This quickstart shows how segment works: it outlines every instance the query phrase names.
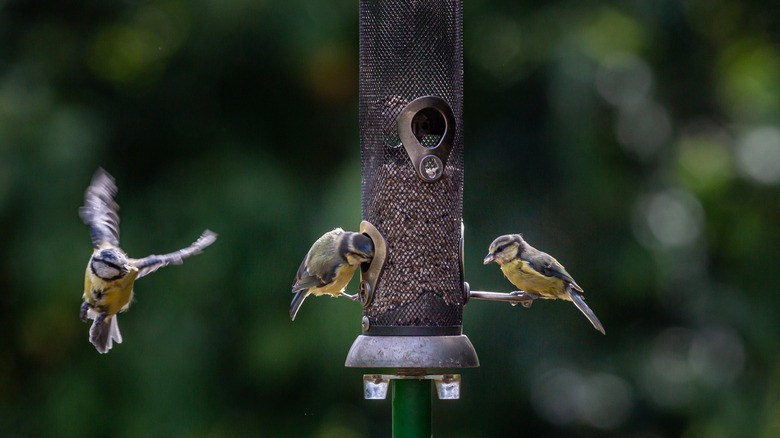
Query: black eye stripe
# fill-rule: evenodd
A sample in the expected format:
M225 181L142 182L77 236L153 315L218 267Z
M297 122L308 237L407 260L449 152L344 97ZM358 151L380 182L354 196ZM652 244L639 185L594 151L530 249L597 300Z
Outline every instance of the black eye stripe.
M93 259L92 263L99 262L104 264L112 268L119 270L121 270L121 266L117 265L117 264L104 259Z
M116 280L123 277L125 273L123 269L119 266L113 263L107 261L103 259L93 259L89 266L92 273L96 276L106 281L111 281ZM96 271L95 263L101 263L112 269L116 270L117 273L118 274L110 277L105 277Z

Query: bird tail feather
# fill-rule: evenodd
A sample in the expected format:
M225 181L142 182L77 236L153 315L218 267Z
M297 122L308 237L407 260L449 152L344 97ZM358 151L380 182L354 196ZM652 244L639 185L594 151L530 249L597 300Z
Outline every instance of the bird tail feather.
M594 327L597 330L603 334L605 334L605 331L601 323L594 313L586 304L584 300L580 294L569 289L569 293L571 300L575 305L588 319Z
M116 315L112 315L112 316L105 318L102 324L97 325L94 321L89 331L90 341L96 348L99 353L106 353L113 347L113 342L122 343L122 337L119 329ZM91 310L88 314L89 319L97 320L99 315L95 310Z
M303 290L296 293L291 303L290 308L290 316L292 320L294 320L304 300L308 294L308 290Z

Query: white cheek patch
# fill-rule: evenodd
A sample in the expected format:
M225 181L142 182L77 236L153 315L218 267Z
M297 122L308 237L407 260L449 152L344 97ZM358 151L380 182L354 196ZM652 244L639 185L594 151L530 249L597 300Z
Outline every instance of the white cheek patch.
M122 272L118 267L99 260L93 260L92 265L92 269L95 274L102 279L107 280L115 279L119 277Z

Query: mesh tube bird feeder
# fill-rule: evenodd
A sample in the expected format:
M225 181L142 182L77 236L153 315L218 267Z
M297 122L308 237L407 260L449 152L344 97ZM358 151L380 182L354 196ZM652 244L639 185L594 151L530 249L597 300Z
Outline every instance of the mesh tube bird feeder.
M354 342L346 360L346 367L400 369L399 374L416 374L425 369L475 367L479 365L473 346L462 332L463 307L468 298L463 275L463 138L462 119L463 99L462 0L360 0L360 140L362 167L362 231L373 239L376 254L370 266L362 268L359 297L363 305L363 333Z

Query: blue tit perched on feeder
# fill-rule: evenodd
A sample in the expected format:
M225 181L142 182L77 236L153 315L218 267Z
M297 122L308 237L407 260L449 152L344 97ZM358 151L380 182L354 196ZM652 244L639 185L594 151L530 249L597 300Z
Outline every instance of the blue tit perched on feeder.
M512 234L498 237L489 245L489 252L484 259L484 264L496 262L506 277L512 284L528 294L532 294L540 298L549 299L560 299L572 301L598 331L605 335L603 326L592 310L584 303L583 290L559 262L550 255L535 248L525 242L521 234Z
M217 235L207 229L192 245L178 251L162 255L151 255L141 259L131 259L119 246L119 225L118 206L114 200L117 190L113 177L102 169L98 169L85 193L85 205L79 209L80 218L89 226L94 251L86 267L84 292L80 315L83 321L93 320L89 335L90 341L100 353L107 353L112 347L114 341L121 344L122 338L117 322L117 313L124 311L128 308L133 298L134 281L168 264L182 264L185 258L199 253L216 240Z
M290 318L294 320L305 298L310 294L317 296L328 294L335 297L344 295L355 300L355 296L345 294L344 290L360 264L369 261L373 258L374 249L372 240L365 235L353 232L346 232L340 228L336 228L320 237L312 246L301 264L292 287L292 291L295 295L290 305Z

